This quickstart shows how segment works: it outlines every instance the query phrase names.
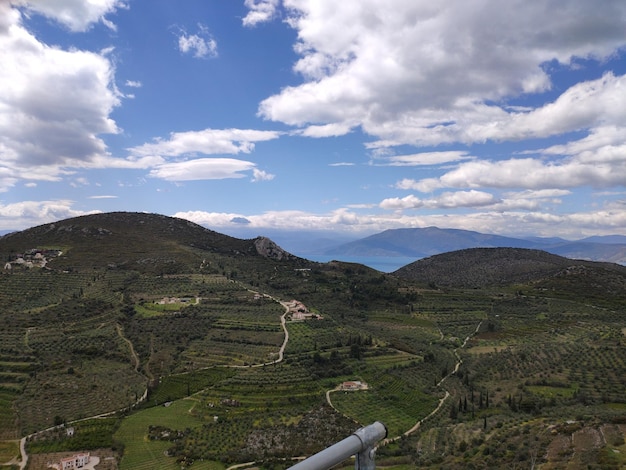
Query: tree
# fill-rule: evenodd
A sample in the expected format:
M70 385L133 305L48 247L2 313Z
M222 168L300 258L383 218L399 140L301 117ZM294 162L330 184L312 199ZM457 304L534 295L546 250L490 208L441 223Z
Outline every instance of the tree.
M452 405L450 408L450 419L455 420L456 420L458 416L458 412L456 406Z
M352 344L350 348L350 357L360 360L361 358L361 348L359 344Z

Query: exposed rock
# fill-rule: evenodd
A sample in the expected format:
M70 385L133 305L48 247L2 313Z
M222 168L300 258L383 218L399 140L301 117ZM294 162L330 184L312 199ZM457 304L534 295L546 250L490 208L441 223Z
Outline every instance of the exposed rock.
M255 248L259 254L267 258L278 260L295 259L296 257L284 250L280 247L274 242L270 239L266 237L257 237L254 241Z

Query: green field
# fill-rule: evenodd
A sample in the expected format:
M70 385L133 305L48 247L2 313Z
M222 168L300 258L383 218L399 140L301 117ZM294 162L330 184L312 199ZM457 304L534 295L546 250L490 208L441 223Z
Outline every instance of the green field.
M97 240L111 244L95 253L88 237L65 240L73 230L53 232L63 239L46 244L65 247L70 254L55 260L58 270L18 270L0 276L0 440L0 453L7 462L16 455L16 439L29 435L28 451L43 461L56 452L103 449L120 460L119 469L223 469L242 462L256 461L259 468L282 468L281 460L314 453L377 420L384 423L393 439L421 423L414 432L378 449L381 466L388 468L528 468L534 458L544 469L621 468L626 450L626 309L623 299L624 277L603 267L569 270L550 277L495 287L436 288L348 263L318 264L299 259L270 259L255 254L253 242L225 238L199 229L180 243L168 238L173 225L187 223L158 218L148 245L142 228L132 238ZM295 299L322 319L285 322L289 337L281 361L279 351L286 338L281 322L285 303ZM367 385L367 390L339 391L326 392L355 379ZM6 248L6 257L31 246ZM185 300L159 304L163 298ZM78 233L91 233L87 226Z

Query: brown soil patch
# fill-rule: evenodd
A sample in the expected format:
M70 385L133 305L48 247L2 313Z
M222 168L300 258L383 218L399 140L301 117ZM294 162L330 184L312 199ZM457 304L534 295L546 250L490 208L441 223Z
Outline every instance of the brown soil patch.
M473 346L466 350L469 354L474 354L497 353L508 348L508 346L494 346L485 345L483 346Z
M552 463L559 462L563 462L567 461L573 451L572 444L572 438L568 435L557 435L550 443L547 450L547 460Z

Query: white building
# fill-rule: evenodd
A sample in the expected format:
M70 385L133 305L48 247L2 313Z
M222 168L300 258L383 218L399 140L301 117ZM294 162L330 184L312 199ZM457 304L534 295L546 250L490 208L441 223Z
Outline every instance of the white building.
M61 470L67 470L78 469L82 468L89 463L90 459L90 453L80 453L67 458L61 459L60 463L61 465Z

